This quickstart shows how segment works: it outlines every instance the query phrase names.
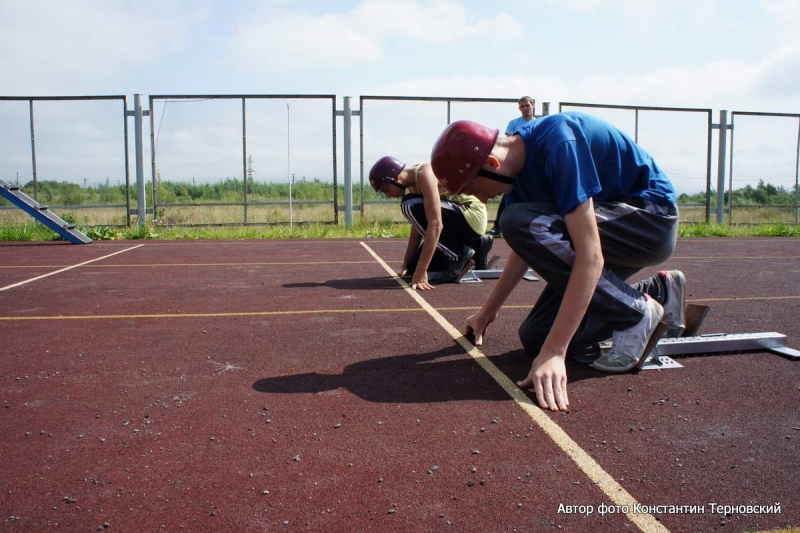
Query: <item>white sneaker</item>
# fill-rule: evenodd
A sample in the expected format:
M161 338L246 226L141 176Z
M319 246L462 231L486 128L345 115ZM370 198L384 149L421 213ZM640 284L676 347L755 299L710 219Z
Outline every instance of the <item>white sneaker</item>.
M663 321L667 323L669 327L664 337L681 337L685 329L685 292L686 282L684 274L678 270L671 270L669 271L660 271L659 274L664 280L666 291L666 300L663 305L664 311Z
M626 372L640 365L664 333L668 326L660 320L664 314L664 308L654 299L645 294L646 302L643 318L634 326L626 330L612 332L612 348L605 354L593 362L591 366L599 370L612 373L621 373Z

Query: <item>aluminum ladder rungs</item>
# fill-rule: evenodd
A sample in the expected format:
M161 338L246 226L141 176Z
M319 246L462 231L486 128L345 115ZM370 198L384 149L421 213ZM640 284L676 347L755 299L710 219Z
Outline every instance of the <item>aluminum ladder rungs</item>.
M68 223L49 210L48 206L39 203L18 189L20 187L12 186L0 178L0 195L66 239L74 244L87 244L93 242L90 238L75 228L75 225Z

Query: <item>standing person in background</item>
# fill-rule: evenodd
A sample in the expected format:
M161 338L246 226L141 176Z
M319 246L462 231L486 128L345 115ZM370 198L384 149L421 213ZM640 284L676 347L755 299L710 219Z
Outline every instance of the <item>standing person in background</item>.
M433 172L429 163L420 163L409 167L392 156L384 156L375 163L369 173L370 184L376 192L391 198L402 197L401 208L403 214L412 226L399 276L412 276L411 287L416 290L426 290L435 288L429 282L428 271L442 271L439 282L457 282L469 269L472 259L477 269L483 270L487 269L487 259L493 243L493 237L484 234L488 219L485 205L473 196L460 195L450 198L444 185L439 182Z
M505 135L510 136L515 134L522 128L532 123L535 119L534 115L535 109L535 100L529 96L524 96L519 99L518 103L521 116L513 119L509 122L506 128ZM493 227L487 234L496 237L501 236L499 223L500 217L506 205L505 196L502 196L500 200L497 213L495 218Z

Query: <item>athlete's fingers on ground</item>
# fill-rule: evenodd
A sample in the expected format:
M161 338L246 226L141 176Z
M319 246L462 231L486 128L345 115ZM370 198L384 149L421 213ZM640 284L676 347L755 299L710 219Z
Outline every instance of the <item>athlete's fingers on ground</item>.
M561 381L557 384L556 393L556 398L558 405L559 410L565 411L569 411L569 402L567 390L567 381L565 375Z
M531 378L530 375L525 377L527 378L517 382L517 386L521 388L529 388L533 386L533 383Z
M471 335L475 335L475 344L477 345L482 333L475 325L473 316L469 316L466 320L462 329L462 333L466 336Z
M538 403L542 409L549 409L554 404L552 396L552 387L548 392L546 382L542 383L542 379L534 378L533 383Z
M476 346L482 346L483 342L483 337L482 333L477 333L476 331L475 335L474 344Z

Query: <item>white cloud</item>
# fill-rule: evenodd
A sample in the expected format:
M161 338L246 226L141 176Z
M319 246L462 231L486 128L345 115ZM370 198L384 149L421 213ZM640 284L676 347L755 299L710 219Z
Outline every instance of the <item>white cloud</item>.
M386 62L392 53L402 51L410 45L419 43L450 47L479 35L502 33L507 40L520 39L524 34L522 25L508 14L501 13L491 18L480 17L477 22L470 22L468 10L458 3L447 0L424 2L417 0L365 0L349 12L334 14L262 11L234 30L228 51L229 61L242 68L250 70L310 69L331 68Z
M716 61L697 68L660 68L647 73L620 77L602 76L588 76L569 84L557 76L548 76L537 73L489 76L433 77L409 78L371 88L367 94L386 94L412 96L501 97L516 97L523 94L531 94L539 105L547 100L552 103L551 110L555 112L557 103L565 101L608 104L718 109L796 113L800 107L800 41L781 48L759 61L749 62L734 60Z
M790 20L786 22L796 21L800 18L800 4L795 0L761 0L762 7L768 12L783 20L790 19Z
M263 12L257 21L250 22L237 29L230 43L230 57L240 67L253 70L271 70L287 68L300 68L304 69L325 67L346 66L358 63L379 61L385 56L378 42L365 35L350 23L347 16L339 15L314 16L301 14L283 13L273 16Z
M704 0L700 2L693 0L549 0L550 3L581 14L615 14L628 22L629 26L639 32L643 29L642 25L649 31L658 31L660 22L667 16L678 13L684 21L706 24L711 24L721 16L717 0Z
M756 91L768 98L800 98L800 40L787 44L776 50L764 59L761 64L755 86ZM800 111L800 109L795 109L794 113Z
M205 20L205 12L198 8L165 7L156 2L126 5L95 0L79 0L74 2L28 2L0 1L0 11L3 15L0 25L0 71L4 72L4 81L7 88L17 85L28 87L31 79L39 80L38 85L48 87L51 94L61 94L59 87L70 86L89 76L113 76L133 64L143 64L159 58L164 52L182 48L191 29ZM157 13L156 17L148 17L147 13Z

